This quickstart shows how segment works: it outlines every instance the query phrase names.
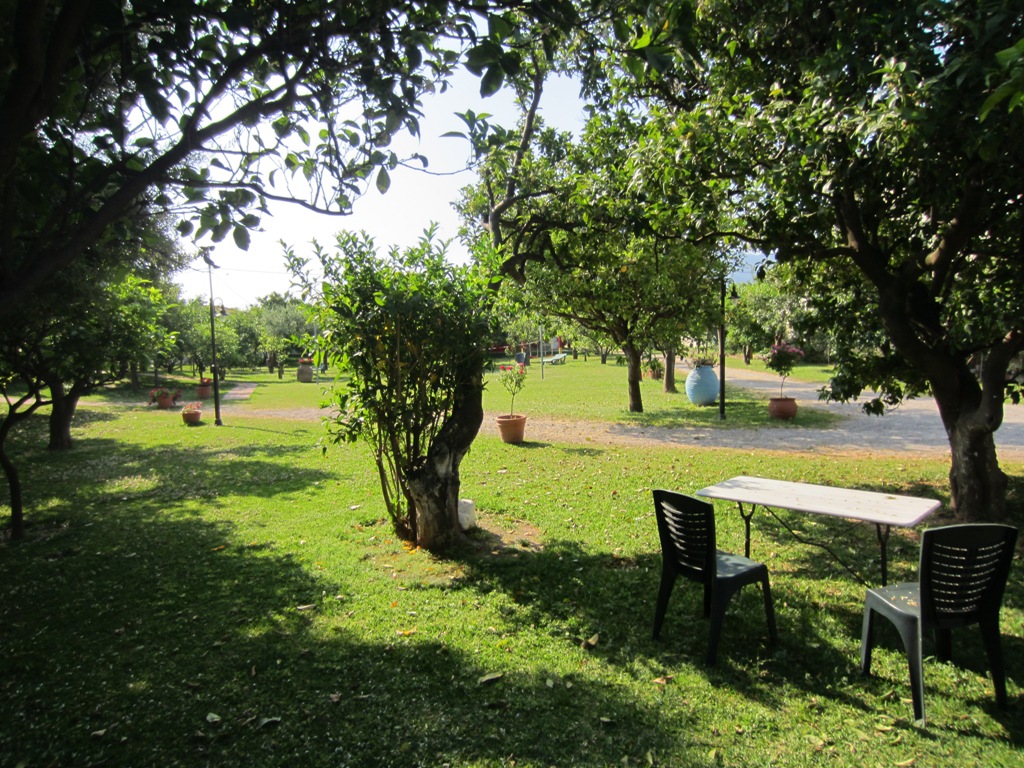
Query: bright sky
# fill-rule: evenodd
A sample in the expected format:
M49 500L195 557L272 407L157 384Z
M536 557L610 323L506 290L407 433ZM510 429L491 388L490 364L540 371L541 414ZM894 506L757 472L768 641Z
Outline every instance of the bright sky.
M372 235L381 252L393 244L402 247L414 244L431 222L438 222L440 239L453 239L450 250L454 259L466 259L466 253L456 238L460 221L451 204L458 199L459 189L475 182L475 174L468 171L438 176L400 167L391 174L391 187L384 196L373 187L354 203L351 217L321 216L296 205L272 205L273 216L264 218L259 232L253 232L248 252L238 249L230 236L212 247L211 260L220 267L213 272L213 296L227 307L244 308L273 292L286 293L291 279L284 266L282 240L293 246L298 255L311 255L310 241L314 239L328 248L339 230L364 230ZM464 130L464 124L454 113L468 110L494 115L489 122L514 127L516 116L512 94L507 88L484 100L479 94L479 79L461 72L447 93L435 95L425 102L418 140L406 135L398 136L391 146L401 158L417 151L428 158L430 172L451 173L464 169L470 152L467 141L457 138L441 138L446 132ZM548 125L577 133L586 119L576 82L564 78L551 81L545 86L541 112ZM200 259L176 277L186 298L211 295L206 265Z

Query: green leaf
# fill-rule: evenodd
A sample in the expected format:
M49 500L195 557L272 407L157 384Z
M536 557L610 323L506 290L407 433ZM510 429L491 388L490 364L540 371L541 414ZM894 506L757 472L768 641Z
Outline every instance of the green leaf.
M505 74L503 69L499 65L495 65L488 68L481 80L480 94L484 97L490 96L497 92L501 87L503 83Z
M246 251L249 249L250 241L250 234L248 229L241 225L236 225L233 229L233 238L235 243L241 250Z
M376 188L381 194L385 194L390 187L391 181L390 176L386 168L381 168L377 174L376 183Z

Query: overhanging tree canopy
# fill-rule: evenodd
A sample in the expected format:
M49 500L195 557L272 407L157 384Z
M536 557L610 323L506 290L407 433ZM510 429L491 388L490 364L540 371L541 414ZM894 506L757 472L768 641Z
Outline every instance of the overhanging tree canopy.
M553 35L575 16L571 2L544 3L542 8L510 0L402 0L362 3L345 0L74 0L15 0L0 21L0 46L11 58L0 72L0 305L0 314L12 311L34 289L91 247L115 241L140 206L188 206L192 217L181 229L221 240L230 234L243 249L265 203L273 199L297 200L317 210L345 214L371 178L383 191L399 158L387 148L393 133L403 129L417 133L420 96L443 85L464 47L470 47L487 92L498 89L506 73L518 69L519 54L502 46L518 22L514 9L542 15L549 22L542 32Z
M680 201L700 211L708 189L719 189L744 221L743 236L826 285L841 285L854 310L843 317L879 320L889 343L841 364L834 397L848 398L873 385L890 402L927 389L934 395L952 447L951 486L956 511L969 520L1004 516L1006 480L998 465L993 437L1002 420L1004 397L1017 395L1013 363L1024 347L1024 143L1024 110L993 109L980 120L986 100L1006 77L998 57L1024 35L1024 16L1001 1L904 3L770 2L702 3L691 27L681 28L688 51L700 50L706 57L683 78L660 77L662 116L653 120L646 175L638 177L651 189L678 191L663 215L677 218ZM667 64L669 33L635 41L651 60Z

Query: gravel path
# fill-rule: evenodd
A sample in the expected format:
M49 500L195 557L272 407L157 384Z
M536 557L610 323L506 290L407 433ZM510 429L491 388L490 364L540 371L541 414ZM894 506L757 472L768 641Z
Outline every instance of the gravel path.
M788 381L785 387L786 395L796 397L800 409L822 409L845 416L841 422L826 428L783 426L747 429L706 427L696 428L641 427L616 423L570 421L539 417L529 418L526 439L531 442L553 442L604 445L616 444L640 446L655 443L663 445L724 447L799 452L906 454L949 456L949 445L934 402L929 398L910 401L882 417L865 416L859 403L824 403L817 400L817 385ZM995 435L999 459L1024 462L1024 407L1007 404L1003 424ZM729 383L746 389L775 393L780 382L776 375L745 371L741 373L730 372ZM244 414L282 417L318 421L323 414L315 409L296 411L255 411L247 407ZM233 405L247 399L255 386L242 385L234 387L221 406L227 416ZM497 435L494 414L486 414L480 433ZM686 376L684 369L679 378L680 388Z
M909 401L882 417L864 415L860 403L824 403L817 399L818 385L790 382L785 385L785 394L796 398L800 409L819 409L843 415L842 421L825 429L783 426L747 429L733 428L681 428L641 427L622 424L563 421L537 417L528 420L527 437L529 441L640 445L654 443L673 445L763 449L797 452L911 453L949 456L949 444L934 401L930 398ZM1007 405L1003 424L995 435L1000 459L1024 461L1024 406ZM771 394L778 392L779 378L773 374L743 372L729 376L729 384ZM490 413L482 426L482 433L496 434L497 430ZM686 372L682 370L679 382L684 381Z

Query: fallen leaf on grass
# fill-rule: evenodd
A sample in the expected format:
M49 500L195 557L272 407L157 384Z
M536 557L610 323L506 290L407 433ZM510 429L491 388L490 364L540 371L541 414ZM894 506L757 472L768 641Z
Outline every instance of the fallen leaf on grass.
M399 636L407 636L416 635L417 631L416 627L411 629L403 630L399 630L395 633Z
M670 675L668 676L664 676L656 678L651 682L657 685L667 685L675 676Z
M489 673L478 678L478 685L490 684L495 682L503 677L503 673Z
M281 723L282 719L279 717L264 717L260 719L256 727L257 730L264 728L264 727L275 726Z
M211 712L206 715L206 722L213 724L222 722L222 717L215 713Z
M901 762L896 763L897 768L907 768L915 763L917 757L911 758Z
M581 643L581 648L590 649L596 647L599 641L599 633L595 633L595 634L586 640Z
M306 611L314 609L316 607L315 604L308 604L302 605L296 607L296 611Z

